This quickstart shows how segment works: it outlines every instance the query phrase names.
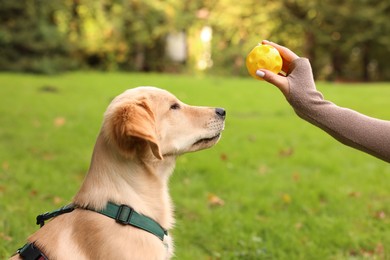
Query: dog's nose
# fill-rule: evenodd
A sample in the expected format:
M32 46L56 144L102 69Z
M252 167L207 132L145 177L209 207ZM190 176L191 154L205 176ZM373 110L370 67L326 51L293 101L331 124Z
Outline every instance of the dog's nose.
M225 118L226 114L226 113L225 109L221 108L216 108L215 111L217 115L223 118Z

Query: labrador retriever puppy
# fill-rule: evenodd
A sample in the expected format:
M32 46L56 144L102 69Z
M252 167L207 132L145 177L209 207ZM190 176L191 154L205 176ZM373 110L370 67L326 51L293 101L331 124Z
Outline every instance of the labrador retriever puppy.
M28 238L30 249L38 249L40 253L36 259L119 259L170 259L173 254L173 241L168 231L174 226L173 208L168 189L168 180L174 169L176 157L183 154L208 148L217 143L224 128L225 110L221 108L199 107L185 104L167 91L153 87L139 87L126 91L115 98L106 110L101 130L97 138L89 170L80 189L73 199L74 209L70 212L57 216ZM111 206L119 210L114 213L116 217L105 215ZM16 254L14 259L21 259L20 254Z

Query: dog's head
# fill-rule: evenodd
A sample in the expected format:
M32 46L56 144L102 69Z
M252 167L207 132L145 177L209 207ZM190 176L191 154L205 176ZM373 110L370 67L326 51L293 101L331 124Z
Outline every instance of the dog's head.
M126 91L115 98L108 107L105 116L102 130L105 137L109 142L117 147L120 154L127 157L151 155L160 160L167 156L176 156L185 153L208 148L217 143L224 128L225 110L221 108L200 107L187 105L180 101L173 95L167 91L153 87L139 87Z

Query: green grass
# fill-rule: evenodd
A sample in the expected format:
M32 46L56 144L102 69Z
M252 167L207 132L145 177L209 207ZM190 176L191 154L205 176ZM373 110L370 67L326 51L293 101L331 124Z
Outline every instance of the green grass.
M36 229L35 218L37 214L55 209L69 202L78 189L88 168L95 139L100 127L103 112L111 99L125 89L141 85L155 85L171 91L184 102L195 105L218 106L227 108L227 120L222 139L214 148L180 157L169 186L176 208L177 225L172 232L175 239L177 259L390 259L390 165L380 160L342 145L323 132L298 118L277 89L268 84L250 79L148 74L78 72L56 76L43 76L0 73L0 259L6 258L25 242L26 237ZM327 98L342 106L346 106L375 117L390 119L389 99L390 84L346 85L319 83L318 86ZM209 197L214 195L223 200L225 204L212 206ZM57 91L43 91L53 88Z

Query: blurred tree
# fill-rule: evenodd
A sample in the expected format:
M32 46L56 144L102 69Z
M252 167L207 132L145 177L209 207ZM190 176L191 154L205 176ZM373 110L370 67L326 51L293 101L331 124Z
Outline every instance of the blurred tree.
M120 65L126 60L129 49L127 44L123 37L122 30L124 24L122 17L125 11L122 5L122 1L116 0L112 1L76 0L70 0L65 2L65 7L57 11L56 16L60 30L66 37L69 43L70 55L73 59L78 60L85 66L99 69L110 70L118 69Z
M126 2L124 6L122 32L126 43L130 50L127 62L124 63L125 68L141 71L159 71L163 70L164 63L165 37L168 33L166 9L163 1L143 0L132 0Z
M67 50L66 39L59 33L55 19L55 10L62 7L62 1L58 0L47 1L35 0L20 0L16 1L0 0L0 7L0 70L7 70L26 71L35 72L52 73L61 68L70 68L76 64L67 58Z
M213 71L222 71L234 75L247 75L245 64L245 57L254 46L263 39L269 39L272 35L272 30L276 24L271 18L270 12L281 5L277 3L264 0L241 0L238 5L236 1L230 0L220 0L218 1L204 1L197 11L197 18L199 26L211 26L213 30L212 57L214 63L214 67Z
M390 66L386 57L390 50L390 22L390 2L382 0L315 0L311 1L301 0L241 0L239 4L233 0L192 0L188 1L174 0L30 0L0 0L0 69L50 73L76 68L80 69L89 68L108 70L161 71L181 71L180 67L194 69L200 66L211 71L234 75L247 75L245 64L245 56L261 39L269 39L287 46L299 54L311 59L316 79L381 80L390 79ZM179 32L187 37L187 61L179 63L167 59L165 53L167 36ZM201 42L201 32L213 32L210 36L211 42Z
M351 80L369 80L376 73L375 79L386 78L384 71L389 71L389 65L383 62L383 57L377 56L376 52L384 53L389 52L389 37L385 37L390 33L389 18L389 11L390 5L389 1L375 0L348 0L344 1L332 0L324 1L316 0L309 2L301 0L283 0L283 10L285 15L281 16L281 24L294 24L296 30L290 30L284 26L277 26L278 32L283 35L283 30L290 32L301 32L292 36L304 39L302 53L312 61L315 77L320 78ZM287 47L289 45L288 35L285 40ZM378 64L381 64L381 70L379 70Z

